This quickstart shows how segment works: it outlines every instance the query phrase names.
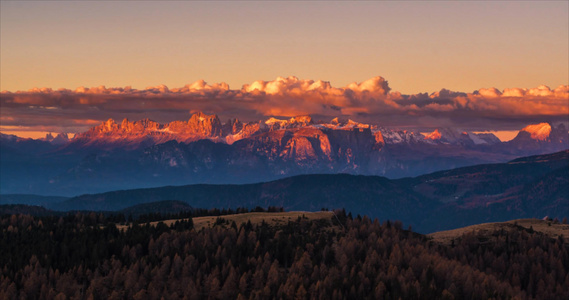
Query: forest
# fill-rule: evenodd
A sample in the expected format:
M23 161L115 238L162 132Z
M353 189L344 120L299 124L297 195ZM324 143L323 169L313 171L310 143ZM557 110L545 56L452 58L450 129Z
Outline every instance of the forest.
M59 216L34 216L23 214L7 214L0 217L0 298L5 299L513 299L569 299L569 244L561 237L555 239L533 231L520 228L513 230L497 230L485 236L467 233L449 245L439 244L396 221L384 221L348 214L343 210L334 210L335 217L330 220L311 220L301 217L279 226L264 222L254 225L249 222L238 225L223 219L224 214L241 212L217 210L218 219L212 227L194 230L191 214L186 213L170 225L160 222L151 224L146 222L173 216L146 215L134 220L124 216L90 212L77 212Z

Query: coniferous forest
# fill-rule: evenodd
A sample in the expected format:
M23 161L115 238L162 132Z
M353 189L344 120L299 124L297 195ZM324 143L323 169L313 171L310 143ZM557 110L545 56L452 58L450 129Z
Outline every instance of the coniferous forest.
M0 299L513 299L569 299L569 245L562 237L554 239L530 230L498 230L482 238L469 232L449 245L443 245L403 227L401 222L380 221L362 217L353 217L342 210L336 210L333 220L312 220L301 217L278 226L264 222L254 225L249 222L238 225L219 217L213 226L196 230L190 217L167 225L162 222L152 224L134 221L124 226L125 217L98 213L76 213L59 216L4 215L0 219Z

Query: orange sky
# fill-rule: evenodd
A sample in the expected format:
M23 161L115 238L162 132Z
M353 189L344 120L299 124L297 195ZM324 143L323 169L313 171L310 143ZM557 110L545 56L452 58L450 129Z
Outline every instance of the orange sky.
M335 86L344 86L354 81L359 82L378 75L388 78L392 87L403 93L433 92L442 89L468 92L485 87L534 87L544 84L553 87L568 84L569 46L569 5L567 1L468 1L461 2L429 1L334 2L242 1L189 2L181 1L1 1L1 44L1 90L28 90L35 87L66 88L74 89L80 86L130 86L140 89L161 84L173 87L182 86L200 79L210 82L227 82L233 90L258 79L269 80L282 76L328 80Z
M11 130L11 128L7 128L6 130L0 130L0 132L5 134L14 135L25 138L29 138L36 139L45 138L47 134L51 134L56 137L57 133L56 132L42 131L23 131ZM75 134L71 134L67 136L71 139L74 135Z
M569 1L377 1L346 2L234 1L197 2L175 1L1 1L0 6L0 90L13 92L45 87L53 91L21 94L1 93L0 131L36 136L51 131L79 132L109 118L154 119L161 122L187 118L190 111L201 110L226 118L235 117L251 120L271 115L285 117L297 114L313 114L324 119L337 114L368 123L419 128L458 127L476 131L495 130L502 132L517 130L530 123L567 122L567 92L563 86L569 85ZM203 78L211 90L181 92L184 87ZM384 86L371 84L370 90L357 84L367 84L379 75L390 82ZM330 87L301 86L310 81L319 83L322 79ZM275 80L280 77L297 76L301 83ZM178 93L163 91L162 83ZM57 94L59 88L71 89ZM253 87L260 84L258 93Z

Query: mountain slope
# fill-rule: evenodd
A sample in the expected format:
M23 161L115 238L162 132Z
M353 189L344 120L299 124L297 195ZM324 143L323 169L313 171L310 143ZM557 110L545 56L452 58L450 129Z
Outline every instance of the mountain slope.
M135 204L174 199L188 202L192 207L207 208L266 207L271 206L284 207L286 211L301 210L315 211L325 207L333 208L346 207L355 214L369 213L376 217L383 219L401 219L409 222L426 214L433 208L437 206L436 202L425 198L383 177L371 176L355 176L344 174L337 175L303 175L265 183L241 185L196 185L120 191L75 197L65 202L49 207L58 210L119 210Z
M166 214L173 214L192 210L192 207L187 203L182 201L170 200L164 200L166 201L161 201L139 204L122 209L120 213L124 214L126 218L127 217L131 216L136 219L141 215L153 213Z
M217 116L195 113L186 121L178 121L162 124L146 119L133 122L128 120L117 122L111 119L83 133L79 133L70 141L62 134L57 139L50 135L42 140L21 139L3 134L0 139L1 163L0 193L44 194L73 196L84 193L95 193L114 190L190 184L241 184L272 180L303 174L331 174L346 173L358 175L376 175L391 178L402 178L473 165L506 162L521 156L549 153L569 148L569 134L562 124L556 127L547 123L535 124L524 127L513 141L503 143L491 134L467 132L456 128L439 128L427 135L408 130L392 129L335 118L329 122L315 121L308 115L283 120L274 118L246 123L233 118L222 124Z
M446 245L452 245L453 239L456 244L462 239L465 234L474 234L479 240L486 240L490 239L492 234L497 231L502 231L519 230L532 233L535 232L539 233L554 239L562 238L566 241L569 241L569 225L556 223L548 220L530 219L518 219L505 222L478 224L446 231L435 232L427 235L437 242Z
M568 165L569 151L520 159L503 164L481 165L440 172L418 177L393 180L376 176L355 176L346 174L328 175L310 175L296 176L271 182L241 185L192 185L118 191L100 194L78 196L49 207L58 210L118 210L137 204L165 200L179 200L200 208L222 208L282 206L287 210L318 210L322 208L345 208L355 214L366 214L379 219L398 219L422 232L436 231L485 222L534 217L542 218L546 215L560 218L569 215Z
M11 204L39 205L44 206L49 206L49 205L65 201L70 198L66 197L54 196L46 196L23 194L0 194L0 205Z
M444 204L435 210L434 214L422 220L421 226L438 230L460 227L478 223L503 221L521 218L540 218L548 216L563 218L569 215L569 150L547 155L534 156L519 159L503 164L484 165L461 168L453 170L435 173L411 179L401 180L412 187L414 191L432 199L437 199Z

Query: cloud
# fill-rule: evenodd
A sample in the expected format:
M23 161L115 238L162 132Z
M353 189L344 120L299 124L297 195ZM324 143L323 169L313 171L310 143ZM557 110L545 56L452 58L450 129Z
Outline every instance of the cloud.
M529 123L542 122L565 122L568 114L569 86L562 86L552 89L544 85L534 88L509 88L502 91L495 88L482 88L471 93L459 92L443 89L436 92L407 95L391 90L387 80L378 76L359 83L352 83L344 87L335 87L326 81L301 79L292 76L277 78L271 81L256 81L234 90L225 83L208 84L203 79L176 89L161 85L139 90L128 87L80 87L74 90L65 89L35 88L29 91L1 92L0 98L2 126L24 126L70 132L83 131L109 118L120 119L137 119L150 118L159 122L189 119L191 110L218 114L222 120L236 117L244 121L252 121L272 116L285 117L310 114L316 119L328 120L338 116L385 126L430 127L455 125L464 129L479 130L512 130L521 128Z
M478 89L478 94L486 98L496 98L502 96L502 92L495 88L483 88L479 90Z
M388 83L384 78L378 76L360 83L359 84L355 82L347 86L345 89L360 93L367 92L371 93L376 94L386 95L390 90Z

